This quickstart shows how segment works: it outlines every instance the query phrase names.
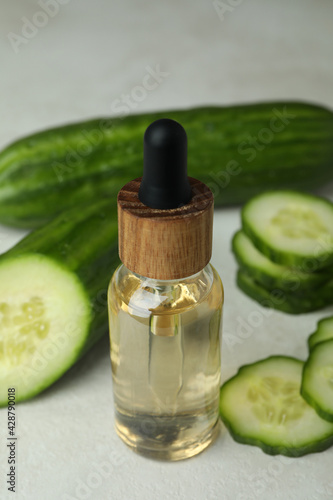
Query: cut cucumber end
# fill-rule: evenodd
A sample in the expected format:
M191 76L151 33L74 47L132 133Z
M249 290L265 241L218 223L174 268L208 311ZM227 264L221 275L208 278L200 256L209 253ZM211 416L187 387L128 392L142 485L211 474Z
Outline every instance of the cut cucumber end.
M304 272L312 272L330 266L333 262L333 204L322 198L295 191L273 191L264 193L255 197L244 206L242 212L242 221L244 230L258 249L274 262L288 266L298 267Z
M15 387L16 401L25 400L39 393L58 379L78 359L88 333L91 320L91 311L90 302L84 287L76 275L63 266L60 262L40 254L26 254L21 256L3 259L0 263L0 400L0 406L7 405L8 387Z
M333 424L321 419L314 410L300 395L300 391L303 363L295 358L280 356L273 356L252 364L241 367L236 375L230 379L221 387L220 396L220 416L233 437L238 442L257 446L267 453L273 455L280 454L292 457L298 457L309 453L322 451L333 445Z
M319 416L328 421L333 423L333 338L319 343L312 349L309 357L304 366L301 390L302 397L315 409Z

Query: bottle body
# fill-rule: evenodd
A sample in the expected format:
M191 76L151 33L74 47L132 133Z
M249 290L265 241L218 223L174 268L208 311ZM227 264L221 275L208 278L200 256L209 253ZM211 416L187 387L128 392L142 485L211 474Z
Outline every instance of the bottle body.
M208 446L217 433L218 425L220 374L220 340L223 291L221 279L209 263L202 271L193 276L180 280L155 280L142 277L130 271L123 265L119 266L110 282L108 299L110 327L110 337L116 428L118 435L134 450L151 457L175 460L189 457L198 453Z

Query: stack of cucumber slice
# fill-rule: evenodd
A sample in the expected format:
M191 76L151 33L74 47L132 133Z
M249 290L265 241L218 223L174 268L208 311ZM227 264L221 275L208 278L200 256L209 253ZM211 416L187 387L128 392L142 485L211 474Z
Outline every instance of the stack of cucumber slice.
M310 355L305 363L295 358L283 356L273 356L245 366L241 367L236 375L230 379L222 386L220 394L220 413L223 421L234 439L238 442L257 446L267 453L273 455L279 454L296 457L315 452L323 451L333 445L333 316L319 322L316 332L309 337Z
M232 244L232 248L240 267L237 277L237 284L246 294L263 305L294 314L306 313L333 304L333 203L323 198L292 191L275 191L264 193L253 198L242 208L242 229L235 234Z
M303 397L316 411L322 418L333 423L333 317L322 319L318 324L317 330L309 338L308 342L310 351L310 355L304 366L302 380L301 393Z

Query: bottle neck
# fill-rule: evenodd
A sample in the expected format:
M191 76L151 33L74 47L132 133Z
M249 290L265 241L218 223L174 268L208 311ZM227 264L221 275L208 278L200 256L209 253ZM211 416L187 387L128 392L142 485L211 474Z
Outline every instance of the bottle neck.
M134 272L129 269L123 264L122 265L127 271L133 275L139 280L144 283L146 283L153 287L159 286L168 287L172 287L178 285L180 282L185 284L194 282L205 276L209 277L212 276L212 268L209 262L203 269L196 273L192 275L176 279L157 279L149 277L146 277Z
M116 271L113 280L115 286L123 302L127 304L131 313L140 316L150 315L151 313L158 314L166 310L180 311L193 306L204 300L211 291L214 281L215 272L211 265L209 264L199 272L187 277L175 280L163 280L146 277L132 272L122 264Z

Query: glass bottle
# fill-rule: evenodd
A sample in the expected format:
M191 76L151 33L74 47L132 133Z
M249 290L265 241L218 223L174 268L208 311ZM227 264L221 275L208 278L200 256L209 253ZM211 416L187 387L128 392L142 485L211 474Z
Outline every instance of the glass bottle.
M212 441L218 432L220 375L220 332L223 292L221 280L213 267L209 263L203 270L190 277L174 280L157 280L143 277L130 271L123 264L118 267L110 284L109 295L111 350L116 430L125 443L137 451L151 457L175 460L190 457L205 449Z
M193 456L205 449L217 437L219 426L220 346L223 293L222 282L216 271L209 263L211 252L213 201L212 193L204 184L181 174L184 164L185 132L179 124L170 120L159 120L148 127L145 137L145 161L144 176L127 184L118 194L119 251L122 264L117 268L110 282L108 297L111 354L116 430L121 439L135 451L152 458L178 460ZM162 175L158 177L155 170L153 198L149 188L150 172L159 157L158 168ZM165 171L170 172L170 163L174 166L174 181L166 189ZM157 203L170 205L169 200L177 196L176 207L154 207L154 195ZM160 141L153 155L150 150L155 147L156 129ZM156 197L156 186L160 180L161 194ZM144 193L139 192L145 180ZM169 158L173 150L174 154L172 163ZM189 183L182 189L182 182ZM183 195L185 203L179 203ZM149 158L154 158L153 166Z

